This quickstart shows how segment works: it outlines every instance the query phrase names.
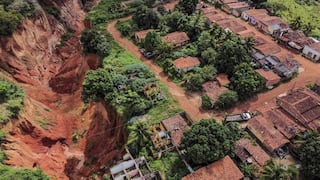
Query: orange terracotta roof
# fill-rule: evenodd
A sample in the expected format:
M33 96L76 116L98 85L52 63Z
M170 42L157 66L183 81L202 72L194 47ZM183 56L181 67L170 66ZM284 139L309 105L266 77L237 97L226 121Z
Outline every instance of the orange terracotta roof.
M256 116L248 121L247 127L250 132L259 140L268 151L272 153L277 149L283 146L289 142L278 130L274 128L273 123L269 120L266 119L262 116Z
M231 19L229 17L222 13L218 13L214 14L212 13L208 13L210 14L206 14L205 17L211 22L215 22L227 19Z
M271 70L267 71L266 71L262 69L259 69L255 70L260 76L264 78L266 82L266 86L268 87L269 86L273 86L275 84L279 83L281 79L279 76L272 71Z
M151 32L155 30L152 29L149 29L141 31L135 33L135 37L139 37L137 38L141 39L145 38L148 32Z
M189 57L181 57L177 59L174 62L173 60L173 64L176 68L181 69L185 68L194 67L200 65L200 62L198 58L194 57L187 56Z
M217 75L216 78L216 79L220 85L220 86L224 86L230 84L230 80L228 79L228 75L223 73L221 73Z
M236 9L250 7L250 5L246 2L235 2L237 3L232 3L224 5L229 9Z
M289 26L288 24L279 17L275 16L267 16L267 17L260 19L260 22L269 26L279 24L277 25L281 25L281 27L286 28L290 27Z
M201 168L197 170L193 173L186 176L181 179L183 180L239 180L243 178L244 177L242 173L237 166L228 155L226 157L206 166Z
M267 15L268 13L266 9L251 9L244 12L249 16L260 15Z
M255 49L259 50L260 52L266 56L271 55L277 54L277 53L281 52L281 48L278 46L273 46L275 45L268 43L266 43L260 46L255 47Z
M239 0L219 0L222 4L226 4L239 2Z
M235 154L244 162L248 160L248 158L252 159L254 162L256 164L261 167L263 167L265 164L270 158L270 157L259 145L255 145L248 139L241 139L236 142Z
M161 37L162 41L170 44L175 46L181 44L190 40L190 39L186 33L184 32L174 32L170 33L165 36Z
M202 89L204 93L208 96L209 96L210 99L212 103L215 103L219 97L222 93L228 90L227 88L222 86L222 88L217 81L209 81L207 82L202 85Z
M187 124L182 116L178 114L178 115L173 116L164 120L161 122L167 131L171 132L170 133L171 138L172 142L173 145L178 146L180 145L183 134L186 130L190 129L190 128Z
M236 33L242 37L254 37L256 34L252 31L244 31Z
M217 14L218 12L214 7L210 6L206 8L202 8L201 11L204 13L202 14L207 14L212 13L213 14Z
M267 119L272 121L274 125L283 135L289 139L293 138L298 134L301 132L305 131L306 129L298 124L290 117L285 113L283 112L278 108L276 109L272 109L263 113L263 116Z
M307 128L316 129L320 126L320 96L319 96L314 92L307 88L301 88L290 92L287 94L283 96L278 97L277 100L278 105L284 110L296 119L303 125Z
M314 49L315 49L315 50L320 52L320 42L316 42L318 43L314 43L309 46Z

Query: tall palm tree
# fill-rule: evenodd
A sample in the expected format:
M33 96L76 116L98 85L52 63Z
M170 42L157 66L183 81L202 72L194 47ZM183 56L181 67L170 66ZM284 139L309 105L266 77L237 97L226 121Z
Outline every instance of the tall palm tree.
M152 134L152 133L148 127L143 123L142 122L138 122L129 126L129 135L127 144L133 149L135 153L139 153L142 148L146 146L150 142L150 138Z
M262 180L282 180L297 179L298 177L298 171L295 167L291 166L288 167L288 168L281 164L276 163L272 160L271 160L267 162L267 163L264 167L264 169L261 174L260 176Z

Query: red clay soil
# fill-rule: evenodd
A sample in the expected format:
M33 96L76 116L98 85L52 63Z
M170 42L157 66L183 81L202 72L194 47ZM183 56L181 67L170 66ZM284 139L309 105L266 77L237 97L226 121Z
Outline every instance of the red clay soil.
M133 54L139 59L155 73L156 77L162 81L168 88L169 93L178 101L179 105L184 111L188 113L193 120L198 120L213 117L207 112L201 111L200 106L201 108L201 100L199 95L193 94L188 94L179 86L173 82L168 78L160 67L156 65L150 60L141 55L138 47L129 40L121 36L121 33L116 29L115 25L118 21L122 21L127 20L132 17L128 17L119 19L112 22L107 25L107 29L120 46L124 48L125 50L129 51Z

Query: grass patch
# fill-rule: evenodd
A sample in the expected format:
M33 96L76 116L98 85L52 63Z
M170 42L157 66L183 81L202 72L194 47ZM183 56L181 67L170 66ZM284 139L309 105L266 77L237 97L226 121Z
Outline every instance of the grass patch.
M52 126L51 119L49 118L45 118L36 120L35 121L42 129L47 130L48 130L49 126Z

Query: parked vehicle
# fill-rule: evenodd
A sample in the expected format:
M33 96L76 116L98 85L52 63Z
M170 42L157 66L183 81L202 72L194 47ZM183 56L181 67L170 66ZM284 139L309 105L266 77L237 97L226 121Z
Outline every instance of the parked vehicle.
M233 122L242 121L246 121L252 118L252 115L248 112L244 112L240 114L231 115L227 115L225 118L225 121L228 122Z
M149 59L152 57L152 52L148 51L147 51L143 48L139 50L141 54L145 57Z

